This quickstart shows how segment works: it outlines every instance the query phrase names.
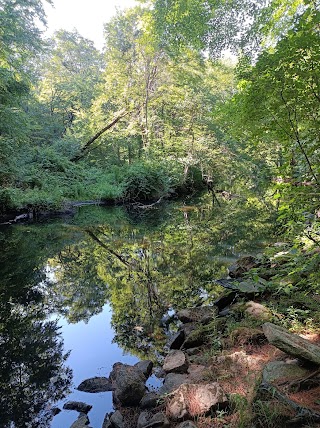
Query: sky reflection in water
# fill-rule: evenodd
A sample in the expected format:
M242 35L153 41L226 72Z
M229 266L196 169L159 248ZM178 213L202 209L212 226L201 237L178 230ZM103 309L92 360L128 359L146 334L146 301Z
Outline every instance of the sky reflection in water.
M15 335L19 349L19 340L22 344L25 329L46 317L50 320L58 315L61 337L64 342L64 350L72 352L65 364L73 369L73 387L85 379L96 376L108 376L115 362L134 364L138 359L155 358L163 352L163 346L167 339L165 330L158 321L169 310L192 306L205 299L214 300L220 291L212 279L226 275L226 266L240 254L257 250L268 232L268 214L265 209L259 211L254 205L247 206L241 201L219 207L212 207L212 203L207 196L193 205L187 206L177 202L168 204L151 211L145 210L133 213L121 207L82 207L74 217L56 220L41 224L19 225L0 231L0 245L3 251L0 255L0 300L2 315L0 322L0 332L10 329L10 334ZM90 427L101 428L105 413L112 410L112 392L93 394L75 391L59 404L60 409L66 400L83 401L94 406L89 413ZM76 411L62 411L52 422L51 428L69 428L78 415ZM21 363L21 357L18 353L17 361L9 362L11 378L6 383L15 385L15 376L17 364L24 364L28 357ZM24 327L23 311L30 312L30 322ZM12 310L15 306L24 308L18 318ZM22 327L18 330L12 328L11 318ZM4 399L4 407L9 404Z
M135 364L139 358L129 355L124 355L122 349L112 342L114 336L114 332L111 327L111 310L109 305L105 305L101 313L92 317L88 323L80 322L76 324L68 324L65 319L59 319L59 325L61 327L65 350L72 350L71 354L67 361L68 365L73 368L73 382L76 387L85 379L96 376L108 376L114 363L119 361L129 364ZM75 391L59 404L60 409L64 402L71 400L78 401L83 401L93 406L92 410L88 413L91 427L101 427L105 414L112 410L112 392L92 394L74 390ZM68 428L78 416L78 412L63 410L60 414L55 417L51 425L52 428Z

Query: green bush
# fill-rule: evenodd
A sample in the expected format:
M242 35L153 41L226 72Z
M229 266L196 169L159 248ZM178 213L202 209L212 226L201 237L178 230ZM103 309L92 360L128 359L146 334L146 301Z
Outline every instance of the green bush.
M124 189L123 198L125 200L151 200L156 199L162 196L167 196L174 192L178 185L182 175L179 178L179 173L175 170L170 171L169 165L166 166L162 163L158 161L147 161L133 164L124 171L124 175L122 181L122 185Z
M0 213L2 214L11 209L14 209L15 207L17 197L16 193L17 193L16 189L10 188L0 188Z

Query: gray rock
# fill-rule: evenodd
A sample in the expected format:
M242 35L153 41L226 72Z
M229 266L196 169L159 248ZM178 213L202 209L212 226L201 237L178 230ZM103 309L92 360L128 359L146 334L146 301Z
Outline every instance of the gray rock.
M292 360L287 362L281 361L274 361L270 362L264 367L263 374L263 381L269 383L273 383L279 380L286 380L290 382L307 376L310 372L306 369L299 366L297 360Z
M244 256L239 259L238 259L236 263L228 268L230 278L238 278L240 277L251 269L260 266L261 264L257 259L252 256Z
M197 428L197 424L196 426L193 421L188 420L186 421L185 421L179 424L176 428Z
M87 426L90 424L88 423L90 423L87 415L85 414L80 414L78 418L71 426L71 428L91 428Z
M219 280L215 280L216 283L227 289L233 290L239 293L240 294L244 295L248 294L251 295L254 293L259 293L265 290L265 285L259 282L256 282L251 280L239 281L232 279L231 280L225 279L221 279Z
M167 347L170 349L180 349L185 339L185 334L184 330L179 330L178 332L173 335L170 339L167 344Z
M139 416L137 423L137 428L141 428L145 427L148 423L148 413L146 412L142 412Z
M227 279L223 278L221 279L217 279L213 281L218 284L222 287L229 290L233 290L235 291L237 290L236 285L238 282L237 280L233 279Z
M178 319L180 320L184 323L194 322L206 324L207 323L217 316L218 310L216 306L201 306L199 307L195 307L187 309L184 309L178 312L177 315Z
M68 410L73 410L78 411L78 412L87 414L92 408L92 405L87 404L83 402L72 401L68 401L63 405L63 409Z
M174 395L167 405L167 413L170 418L176 421L186 418L192 418L197 416L206 414L218 408L225 408L228 404L228 400L224 392L219 384L215 382L216 383L204 384L185 384L180 386L174 393Z
M242 281L236 284L236 290L243 294L262 293L265 289L265 284L248 279L249 280Z
M109 415L110 414L106 413L102 426L102 428L110 428L112 427Z
M148 413L144 412L140 414L138 421L137 428L163 428L170 427L170 424L168 420L164 414L160 412L155 414L151 419L148 419Z
M191 333L199 328L199 324L197 323L187 323L182 325L182 329L184 332L186 337L187 336L191 334Z
M51 414L54 416L58 415L61 411L61 409L57 407L53 407L51 410Z
M124 428L124 419L122 415L119 410L116 410L110 417L111 427L114 428Z
M176 373L185 373L187 370L189 365L187 357L182 351L178 350L172 350L166 357L164 361L163 368L163 370L167 373L175 372Z
M186 329L186 337L184 342L181 348L183 349L187 349L191 348L198 347L204 344L205 340L205 337L203 333L200 329L193 328L190 333Z
M194 355L189 357L189 360L190 364L201 365L207 364L208 362L208 357L206 355L198 354L199 355Z
M232 291L227 294L222 296L213 302L213 305L217 306L219 311L220 312L227 307L235 302L237 294L237 293Z
M159 397L159 396L157 393L153 392L149 392L142 398L139 404L139 407L142 409L147 409L156 407L158 403Z
M91 393L95 393L102 392L111 391L115 388L112 387L112 383L110 379L105 377L93 377L95 378L90 378L83 381L77 388L78 390Z
M191 356L199 354L201 350L201 348L197 347L193 348L186 349L186 351L185 351L188 356Z
M159 388L159 389L158 393L161 395L170 393L176 389L181 385L187 383L191 383L187 374L169 373L165 378L163 386Z
M149 360L145 360L139 362L134 365L137 369L141 370L144 375L146 379L148 379L152 372L153 366L153 362Z
M168 394L175 390L179 387L184 384L191 384L207 378L208 374L208 367L204 365L194 364L190 364L188 370L188 374L171 373L167 374L164 381L164 384L159 388L158 393L159 395Z
M188 377L192 383L195 382L197 382L206 378L210 372L210 369L206 363L206 365L196 364L190 364L188 370Z
M250 301L245 304L245 314L246 314L251 317L257 319L261 321L270 321L272 318L272 314L271 312L266 306L254 301Z
M163 367L156 367L154 370L154 375L159 379L165 378L166 374L162 368Z
M263 326L263 331L269 342L275 346L288 354L306 361L309 361L318 365L320 365L320 347L315 345L309 341L295 334L290 333L283 328L275 325L271 323L264 323Z
M113 399L115 404L120 404L124 406L131 406L138 405L140 401L145 394L146 389L145 384L146 378L142 371L136 367L120 363L114 364L113 369L110 375L111 380L115 383L115 390L113 394Z
M221 310L218 315L220 316L218 317L225 317L229 315L230 313L230 309L228 308L224 308L226 309Z
M147 426L144 428L163 428L170 427L170 424L167 418L164 414L159 412L160 413L155 414L149 422Z

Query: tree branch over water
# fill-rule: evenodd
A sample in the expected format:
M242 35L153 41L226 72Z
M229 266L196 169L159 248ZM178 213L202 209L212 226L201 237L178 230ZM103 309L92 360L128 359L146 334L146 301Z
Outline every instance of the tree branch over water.
M126 110L122 110L111 122L99 131L85 143L85 144L81 149L79 154L75 156L71 159L72 162L76 162L84 157L88 151L90 146L103 134L114 126L124 117L130 113Z

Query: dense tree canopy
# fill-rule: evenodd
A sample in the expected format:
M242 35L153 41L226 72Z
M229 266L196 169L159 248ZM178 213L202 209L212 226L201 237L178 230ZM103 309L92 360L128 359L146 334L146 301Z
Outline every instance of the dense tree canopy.
M305 203L315 210L311 196L319 182L318 142L319 126L319 6L317 2L304 0L287 1L277 0L256 2L191 0L187 2L156 0L150 4L142 1L140 6L116 14L105 26L105 45L103 54L96 50L93 43L76 32L59 31L45 43L35 22L45 22L42 2L20 1L1 2L1 100L0 137L1 153L0 180L1 184L0 199L2 211L30 206L36 209L59 206L65 199L107 199L111 200L154 199L206 183L217 189L237 190L245 184L246 191L257 189L261 195L275 191L287 203L294 195L293 183L305 183L298 188L306 197ZM217 59L226 48L238 53L239 62L236 69L224 59Z
M4 268L5 279L0 278L0 336L1 354L0 384L5 393L0 399L0 409L6 426L20 426L26 417L30 426L48 426L47 402L64 396L70 384L70 371L64 367L65 355L55 322L45 320L54 310L67 317L70 322L87 321L109 301L113 309L113 323L118 343L128 350L135 348L143 355L163 344L165 337L156 319L176 300L176 306L196 303L200 290L210 293L213 271L223 274L223 266L214 259L212 250L229 237L241 247L241 232L249 243L262 233L264 215L275 214L274 232L293 249L279 255L286 258L269 282L271 293L286 298L294 291L319 294L320 195L320 5L318 0L140 0L139 6L119 12L104 26L105 43L102 53L76 31L59 30L49 39L44 38L40 28L46 21L42 0L0 0L0 214L13 218L19 213L33 218L41 211L66 209L72 203L83 200L112 203L132 203L140 210L152 208L164 199L209 190L210 203L225 221L220 224L206 212L196 212L203 217L211 238L189 219L194 207L180 206L176 228L166 224L164 218L155 218L155 228L149 241L137 225L133 233L123 212L94 227L68 225L75 235L61 231L63 244L53 244L49 253L46 246L50 233L40 243L36 236L27 250L13 233L2 240L2 249L21 262L15 273ZM45 262L52 270L58 266L55 282L47 281L39 266ZM259 219L252 225L236 211L241 204L248 214L259 211ZM237 223L230 226L229 201L239 201L232 205ZM25 262L23 251L33 253L33 259ZM37 425L32 425L38 414L44 416ZM234 60L227 59L227 51L233 52ZM42 292L35 284L43 284L46 291ZM254 282L262 279L253 273Z

